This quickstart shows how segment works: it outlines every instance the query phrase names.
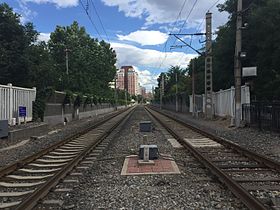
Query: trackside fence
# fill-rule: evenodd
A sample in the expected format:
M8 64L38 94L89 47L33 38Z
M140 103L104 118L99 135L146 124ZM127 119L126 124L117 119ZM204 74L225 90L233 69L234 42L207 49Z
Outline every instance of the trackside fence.
M277 131L280 132L280 102L270 102L272 103L264 102L251 102L251 104L243 104L243 108L242 117L246 124L252 127L257 127L260 129Z
M23 122L24 120L25 119L19 117L19 106L23 106L26 107L26 121L32 121L32 104L36 97L36 88L31 88L33 89L12 86L12 84L7 84L9 85L0 85L0 120L8 120L9 124L11 125L15 123L15 121L19 122Z
M214 107L213 111L214 116L227 117L225 116L234 117L235 115L235 89L236 88L232 87L230 89L222 90L221 90L217 92L213 92L212 97L213 103L213 107ZM201 95L196 95L195 103L195 111L199 113L201 112L205 113L205 95L203 94ZM249 87L245 85L241 87L241 104L250 104L250 92ZM193 112L193 108L192 95L189 96L190 106L189 104L190 110L188 111Z

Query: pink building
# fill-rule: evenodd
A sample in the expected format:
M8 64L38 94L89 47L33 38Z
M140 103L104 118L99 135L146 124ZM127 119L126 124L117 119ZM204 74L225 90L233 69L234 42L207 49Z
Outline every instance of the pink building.
M118 89L125 90L123 89L127 90L128 93L132 95L137 95L138 91L138 75L136 71L134 70L132 66L122 66L118 72L117 73L117 85L116 85Z
M141 95L144 97L142 98L146 98L146 88L145 87L141 87Z

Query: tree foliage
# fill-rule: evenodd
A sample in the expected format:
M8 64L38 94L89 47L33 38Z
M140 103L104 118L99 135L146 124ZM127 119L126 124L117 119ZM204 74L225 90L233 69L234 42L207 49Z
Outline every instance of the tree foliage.
M280 4L280 0L247 0L243 2L243 10L242 14L243 22L248 24L246 29L242 29L242 51L247 52L247 57L241 61L243 67L257 66L257 77L251 78L243 78L241 83L251 82L251 92L254 97L259 100L280 100L280 61L279 57L280 53ZM237 0L228 0L223 4L218 5L219 12L229 12L229 18L226 24L220 27L217 33L217 37L213 43L213 87L214 91L230 88L230 86L234 86L234 65L235 43L237 8ZM200 56L195 61L192 59L187 69L188 74L192 77L192 63L196 61L195 75L196 93L200 94L204 93L204 77L205 66L204 57ZM186 85L186 90L190 91L192 86ZM170 93L175 93L170 90L164 90ZM160 88L156 88L158 94Z
M52 32L48 43L38 41L38 33L35 29L32 23L21 24L20 19L20 15L16 13L4 2L0 7L0 84L4 84L11 83L15 85L27 87L37 87L40 91L51 86L53 89L65 91L78 92L84 94L94 95L105 98L114 96L109 87L109 82L112 81L116 72L116 54L109 44L91 37L86 31L84 27L82 27L75 21L69 26L57 26L54 32ZM66 74L66 50L68 50L69 66L69 75Z
M242 31L242 51L247 53L246 59L242 60L242 67L257 66L258 70L258 76L255 78L247 79L243 78L242 84L251 80L252 84L252 93L260 100L269 100L280 99L280 62L279 58L280 48L280 35L279 37L280 27L279 23L280 19L280 4L279 0L250 0L246 1L243 1L243 13L242 11L243 22L248 24L247 28ZM235 42L236 20L236 14L237 0L228 0L223 4L219 5L219 10L228 12L230 14L228 22L223 26L220 27L216 39L213 43L213 88L215 91L228 88L234 85L234 56ZM198 69L198 74L204 73L204 63L200 62L197 67ZM198 80L199 92L205 92L199 87L204 86L204 80ZM204 60L201 56L199 59Z
M166 97L177 94L176 93L176 84L178 93L185 92L189 94L191 93L191 80L190 78L187 74L187 69L184 69L179 66L171 66L168 71L167 73L161 73L161 74L158 79L158 87L155 88L155 100L159 100L160 96L160 90L162 79L163 77L164 83L164 91L163 95ZM177 83L176 80L176 76L177 78Z

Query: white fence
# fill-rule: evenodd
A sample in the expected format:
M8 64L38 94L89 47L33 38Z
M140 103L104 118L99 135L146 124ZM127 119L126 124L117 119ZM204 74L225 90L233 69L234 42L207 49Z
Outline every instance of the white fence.
M31 89L12 86L12 84L7 84L9 85L0 85L0 120L8 120L9 124L14 124L15 120L17 120L17 122L23 122L24 120L25 119L19 117L19 106L23 106L26 107L26 121L31 121L32 119L32 102L35 101L36 95L36 88Z
M213 99L214 115L223 117L225 116L229 116L234 117L235 113L235 89L236 88L232 87L230 89L222 90L221 90L217 92L213 92ZM242 86L241 89L241 104L248 103L250 103L250 91L248 86ZM205 98L204 94L202 95L196 96L196 110L204 112L205 110ZM190 102L190 113L191 111L192 113L193 109L192 95L189 96ZM199 98L200 96L203 100L203 101L202 105L197 103L197 98Z

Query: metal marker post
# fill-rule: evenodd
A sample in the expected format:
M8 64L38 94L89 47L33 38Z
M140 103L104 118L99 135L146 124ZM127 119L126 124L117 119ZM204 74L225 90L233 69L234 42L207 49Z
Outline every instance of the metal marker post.
M148 145L144 145L144 153L143 162L149 162L149 149Z

